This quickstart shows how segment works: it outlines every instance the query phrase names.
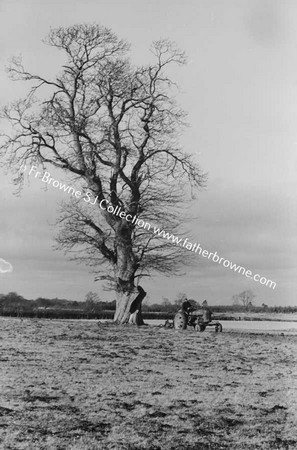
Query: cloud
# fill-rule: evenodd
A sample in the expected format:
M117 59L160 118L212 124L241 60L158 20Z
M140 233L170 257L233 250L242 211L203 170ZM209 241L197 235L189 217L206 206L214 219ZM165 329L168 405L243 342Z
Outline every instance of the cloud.
M8 262L3 259L0 258L0 273L5 273L14 271L13 270L13 266Z

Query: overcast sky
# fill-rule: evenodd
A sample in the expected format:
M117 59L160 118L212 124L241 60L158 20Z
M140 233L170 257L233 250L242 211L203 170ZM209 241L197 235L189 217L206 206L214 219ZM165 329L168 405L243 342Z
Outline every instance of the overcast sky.
M179 103L189 114L189 126L181 140L186 151L191 152L209 177L207 189L199 193L192 205L191 235L204 248L276 282L278 286L273 290L210 261L197 257L197 264L189 267L187 276L169 279L160 276L142 282L151 302L159 301L163 297L174 298L180 291L197 300L208 299L210 304L228 303L233 295L245 289L254 290L257 304L297 305L296 249L297 123L297 2L293 0L183 0L146 1L142 0L34 1L1 0L0 5L0 61L1 105L26 94L25 85L9 81L4 69L10 56L22 54L26 68L42 74L55 74L61 54L41 43L51 27L86 22L97 22L109 27L118 35L131 43L131 54L135 63L146 63L149 58L148 49L152 41L164 37L174 40L188 54L189 64L172 74L180 86ZM27 298L42 296L83 300L89 290L97 291L103 297L111 299L110 294L103 293L86 268L69 262L64 255L53 250L54 224L59 203L66 195L51 188L44 192L38 180L32 180L19 197L15 197L10 175L1 174L0 207L1 212L0 227L1 238L0 257L14 266L12 272L0 273L0 293L15 291Z

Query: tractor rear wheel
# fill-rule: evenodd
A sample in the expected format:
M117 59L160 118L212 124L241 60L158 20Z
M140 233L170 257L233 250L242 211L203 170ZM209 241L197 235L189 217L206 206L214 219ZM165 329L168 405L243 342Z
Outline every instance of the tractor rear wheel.
M184 313L185 312L179 311L175 314L174 319L174 328L177 329L181 329L183 330L187 328L187 322L186 317Z

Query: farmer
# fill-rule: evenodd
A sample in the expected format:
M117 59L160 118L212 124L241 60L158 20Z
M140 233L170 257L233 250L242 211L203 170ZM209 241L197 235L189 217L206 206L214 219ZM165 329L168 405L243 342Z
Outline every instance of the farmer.
M190 323L192 320L193 324L195 321L195 317L198 317L198 321L200 322L207 323L211 322L211 312L208 305L207 300L203 300L201 307L197 309L194 308L189 301L183 303L183 310L184 310L186 314L190 314L193 318L194 319L190 319Z
M193 325L196 320L197 315L202 317L203 311L202 309L198 309L198 310L193 306L189 300L187 300L183 302L182 307L182 311L187 315L185 316L190 316L189 319L189 324L192 325Z
M188 313L190 312L194 309L190 302L190 301L187 300L182 303L182 311L186 313L186 314L190 314Z

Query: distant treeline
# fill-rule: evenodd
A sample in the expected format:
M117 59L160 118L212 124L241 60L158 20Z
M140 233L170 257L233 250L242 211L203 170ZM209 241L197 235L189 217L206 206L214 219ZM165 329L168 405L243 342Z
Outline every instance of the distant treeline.
M40 297L35 300L28 300L15 292L10 292L8 295L0 294L0 316L25 317L30 317L56 319L112 319L116 306L116 301L107 302L103 301L92 301L90 298L83 302L80 302L57 298L49 299ZM165 319L172 318L175 312L180 308L181 302L176 300L172 303L167 299L161 303L149 304L144 303L142 308L144 319ZM249 306L248 312L283 313L292 313L297 312L297 307L283 306L276 306L270 307L264 304L261 306ZM247 308L241 305L229 305L211 306L210 304L210 309L218 316L223 313L237 313L246 312ZM198 308L200 304L196 302Z
M116 301L108 302L101 301L99 302L89 302L91 301L80 302L57 298L49 299L40 297L35 300L28 300L14 292L10 292L8 295L0 294L0 316L26 317L47 318L83 319L82 318L90 319L103 318L109 319L113 317L116 305Z

